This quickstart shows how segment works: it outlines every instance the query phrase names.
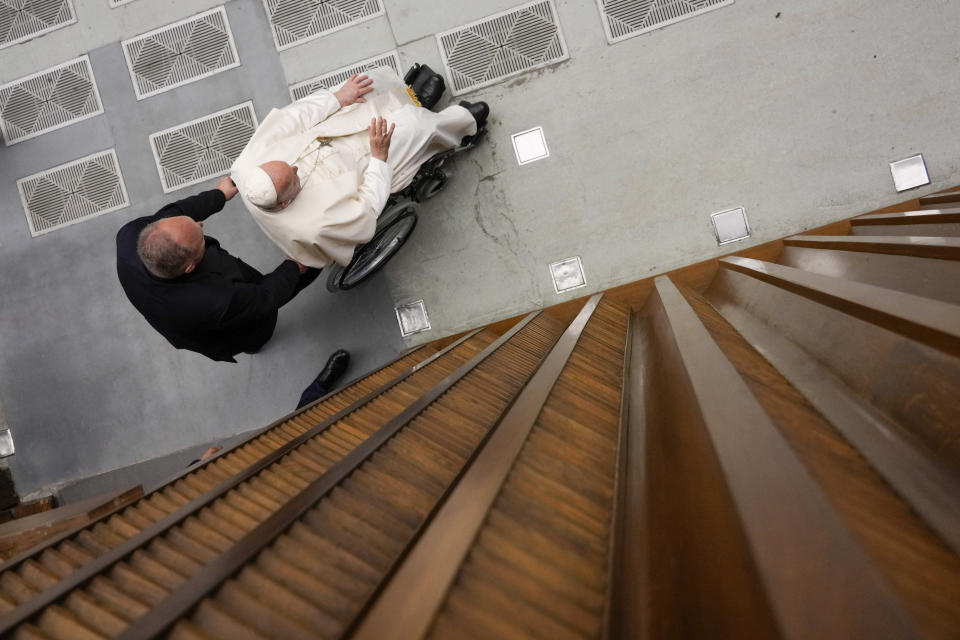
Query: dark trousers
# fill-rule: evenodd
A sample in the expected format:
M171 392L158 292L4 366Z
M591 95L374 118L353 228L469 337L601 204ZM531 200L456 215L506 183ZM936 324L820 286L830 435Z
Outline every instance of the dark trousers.
M297 295L305 288L316 280L322 270L314 268L308 268L304 273L299 276L297 287L291 299ZM264 336L255 347L244 351L244 353L251 354L258 353L263 347L272 337L276 325L277 319L275 314L272 325L267 327L268 330L263 331ZM245 267L258 274L262 280L263 276L253 268L238 260Z
M296 408L299 409L327 394L329 391L321 382L318 376L303 392ZM321 274L321 269L308 268L306 272L300 276L300 280L297 289L297 293L310 284Z
M296 408L299 409L311 403L325 395L329 392L328 388L320 382L320 376L318 376L303 392Z

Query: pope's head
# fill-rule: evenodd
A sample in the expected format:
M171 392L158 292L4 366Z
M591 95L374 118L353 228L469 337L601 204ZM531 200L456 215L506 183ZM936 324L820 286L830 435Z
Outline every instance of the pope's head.
M240 181L241 190L246 198L253 204L263 209L270 210L279 210L288 206L300 191L301 186L297 167L282 161L269 161L252 170L247 171Z

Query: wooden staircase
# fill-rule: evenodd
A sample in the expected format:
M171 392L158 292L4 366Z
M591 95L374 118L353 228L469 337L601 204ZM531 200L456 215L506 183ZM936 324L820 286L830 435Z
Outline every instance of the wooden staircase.
M16 638L545 638L960 638L960 192L919 200L915 212L880 213L829 227L827 235L801 235L480 330L415 351L270 426L252 438L82 526L62 532L0 565L0 631Z

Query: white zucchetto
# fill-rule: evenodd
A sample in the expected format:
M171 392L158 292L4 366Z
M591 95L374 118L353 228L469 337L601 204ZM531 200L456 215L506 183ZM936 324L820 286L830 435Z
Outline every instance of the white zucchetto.
M251 203L258 207L265 209L271 209L276 207L278 203L278 194L271 178L260 166L246 169L235 173L234 180L243 196Z

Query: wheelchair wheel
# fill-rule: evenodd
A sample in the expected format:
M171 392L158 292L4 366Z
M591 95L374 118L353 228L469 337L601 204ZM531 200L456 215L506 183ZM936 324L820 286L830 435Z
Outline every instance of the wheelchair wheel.
M327 290L332 293L340 292L340 282L344 273L346 268L336 263L333 263L324 269L328 274L326 285Z
M442 191L446 185L447 177L444 173L438 171L437 173L429 175L423 177L421 181L417 184L414 197L417 201L422 202L427 200L433 197Z
M327 281L327 288L332 292L348 290L358 285L378 271L395 255L411 235L417 223L417 204L411 202L400 215L393 220L390 224L379 230L370 242L357 248L353 259L347 267L337 265L332 268Z
M377 235L384 229L393 224L395 220L409 212L418 213L419 207L416 202L412 200L405 193L391 196L384 209L378 217L377 221L376 230Z

